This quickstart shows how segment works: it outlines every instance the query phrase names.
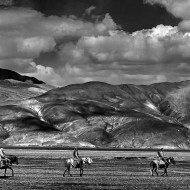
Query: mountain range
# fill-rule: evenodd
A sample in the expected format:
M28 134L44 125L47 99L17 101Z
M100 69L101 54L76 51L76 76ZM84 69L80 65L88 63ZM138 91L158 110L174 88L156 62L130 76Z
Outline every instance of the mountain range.
M148 85L137 85L129 84L113 85L97 81L80 84L74 84L59 88L48 85L43 82L31 77L23 76L13 71L5 70L0 69L0 143L5 146L28 146L75 147L118 148L157 148L186 149L190 148L190 86L190 81L185 81L173 83L160 83Z

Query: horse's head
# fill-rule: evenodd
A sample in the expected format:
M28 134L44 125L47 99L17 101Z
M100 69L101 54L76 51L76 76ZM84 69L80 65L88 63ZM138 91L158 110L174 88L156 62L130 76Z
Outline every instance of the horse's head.
M92 160L90 157L84 157L86 158L82 158L83 163L87 163L87 164L91 165L93 161Z
M168 160L169 163L175 164L176 163L174 158L173 157L169 157Z

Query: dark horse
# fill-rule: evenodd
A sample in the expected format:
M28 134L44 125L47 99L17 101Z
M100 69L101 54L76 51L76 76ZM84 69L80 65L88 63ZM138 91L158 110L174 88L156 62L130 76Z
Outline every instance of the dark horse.
M83 165L85 164L89 164L89 166L92 162L92 159L89 157L86 158L85 156L83 159L82 157L78 163L72 158L70 158L65 161L65 165L66 169L63 174L64 177L65 175L65 173L68 172L68 175L72 176L70 172L70 168L72 167L75 168L79 168L80 170L80 176L84 175L83 174Z
M17 164L18 166L18 158L16 156L12 155L6 155L6 161L4 161L4 165L0 167L0 169L4 169L5 170L4 175L5 177L6 175L7 168L8 170L9 168L12 172L12 176L14 176L14 172L12 168L12 164Z
M160 169L164 169L164 173L162 175L163 177L166 173L166 176L168 176L167 171L167 169L171 163L174 164L175 164L175 161L173 157L168 157L170 158L165 158L163 163L160 164L156 163L160 161L156 160L156 159L150 162L150 167L151 167L150 171L152 176L153 176L153 172L154 170L157 175L158 176L157 170ZM158 165L159 167L159 168L157 167Z

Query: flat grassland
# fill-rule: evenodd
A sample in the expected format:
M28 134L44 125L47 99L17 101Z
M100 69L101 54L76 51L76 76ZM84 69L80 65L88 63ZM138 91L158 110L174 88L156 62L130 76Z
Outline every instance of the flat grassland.
M0 170L0 189L5 190L19 190L38 189L55 190L59 189L62 190L66 189L71 190L94 189L151 189L149 190L156 189L177 189L175 190L184 189L190 189L190 152L166 151L164 155L174 157L176 161L176 165L170 165L168 169L168 177L163 177L159 176L164 172L160 169L158 178L155 174L153 178L150 174L149 162L156 156L156 151L117 151L95 150L79 150L80 157L89 156L93 159L93 163L91 166L85 165L84 170L84 175L80 178L78 169L71 169L72 177L67 175L63 178L64 166L64 160L68 158L72 157L72 150L51 150L29 149L5 149L6 153L18 156L19 160L19 165L13 166L15 177L10 177L12 172L8 169L7 173L8 177L3 177L4 170Z

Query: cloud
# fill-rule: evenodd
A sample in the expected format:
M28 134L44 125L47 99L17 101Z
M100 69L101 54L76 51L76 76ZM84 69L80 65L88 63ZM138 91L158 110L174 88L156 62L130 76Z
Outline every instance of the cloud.
M190 41L190 35L180 33L176 27L166 26L160 25L150 30L144 30L128 34L124 32L120 31L113 33L109 36L96 36L82 37L77 43L75 47L73 47L72 52L75 48L75 52L79 52L85 56L89 58L92 62L97 63L124 62L127 64L139 64L139 63L147 65L160 63L171 62L177 59L182 59L190 58L189 50L190 51L189 43ZM75 59L77 57L72 54Z
M37 57L43 52L53 51L55 47L56 44L54 40L50 35L50 37L46 36L25 37L11 36L9 37L7 36L0 35L0 41L1 39L0 48L0 59L4 59L21 58L25 59L26 58L33 58Z
M95 6L91 6L85 10L85 12L88 16L89 15L93 12L92 11L96 9L96 7Z
M35 19L43 17L42 16L42 14L36 11L30 9L20 8L12 8L8 9L2 9L0 12L0 28L2 29L6 29L7 26L7 29L12 27L13 28L15 27L19 29L22 29L22 26L25 25L30 25L30 22Z
M32 72L24 73L24 74L29 76L38 78L38 79L43 81L48 84L58 86L60 85L61 87L64 83L64 78L63 78L58 74L56 72L54 69L55 68L50 67L46 67L41 65L36 65L35 61L30 63L36 68L36 70Z
M49 52L54 50L56 44L53 38L51 37L43 36L39 36L37 37L22 38L17 39L17 50L18 52L23 54L27 57L37 57L43 52Z
M176 17L182 19L182 21L179 25L179 27L181 30L190 31L190 10L190 1L188 0L144 0L145 3L148 3L154 5L154 4L158 4L165 7L167 10L169 12Z
M13 6L15 4L14 1L15 0L0 0L0 6Z
M45 30L50 32L50 35L52 35L57 39L64 39L70 37L71 40L72 36L74 39L79 38L82 36L87 36L96 35L94 36L101 35L107 35L109 30L116 30L118 26L115 23L112 19L109 14L106 14L103 20L95 23L81 20L68 17L60 17L52 16L48 17L48 19L43 22L41 26L45 29Z
M49 53L53 52L59 54L59 46L62 47L62 46L69 47L69 43L76 42L83 36L88 36L109 35L109 30L116 30L117 26L112 19L109 14L106 14L104 18L100 21L93 21L95 22L86 21L76 17L68 17L64 16L60 17L56 16L51 16L47 17L40 13L34 10L23 8L12 8L0 10L0 63L3 68L15 69L15 71L20 72L23 68L23 72L30 73L27 71L37 72L35 75L40 77L47 81L50 79L55 82L59 84L58 79L62 78L55 72L59 72L56 70L63 67L67 63L61 63L54 65L54 62L51 63L52 67L47 66L45 62L41 66L41 64L35 66L31 64L35 59L40 57L44 53ZM77 48L73 53L75 57L80 56ZM56 79L54 79L47 74L48 72L55 76ZM43 75L43 70L46 74ZM65 54L68 58L70 56ZM62 82L65 80L59 80Z
M164 6L168 11L169 12L171 13L176 17L184 19L189 19L190 17L190 11L189 13L190 5L190 1L188 0L145 0L146 3L155 4L159 4Z
M190 31L190 20L184 20L180 22L178 26L179 26L179 28L183 31L188 31L186 32Z
M172 78L173 80L178 81L179 77L183 77L182 67L178 66L184 62L183 69L184 71L190 63L190 34L186 33L180 32L177 27L159 25L157 27L147 30L138 31L131 34L121 31L110 31L110 35L106 36L88 36L80 38L77 43L68 43L60 47L59 55L60 57L66 65L63 66L65 73L64 75L67 79L71 77L73 82L76 78L76 82L89 80L100 80L113 83L123 83L123 81L145 84L155 82L162 82L172 79L170 75L177 76Z
M61 86L74 83L80 83L95 80L116 84L125 83L143 84L173 80L177 81L186 77L189 70L190 60L190 33L182 31L177 27L159 25L151 29L137 31L131 34L121 30L108 13L101 20L87 21L83 18L79 18L71 16L51 16L47 17L39 12L22 8L11 8L0 12L0 66L4 68L12 69L23 74L35 77L49 84ZM170 11L169 1L161 1L163 6L167 6ZM89 7L89 14L96 7ZM156 1L147 1L147 3L159 3ZM186 16L180 17L188 18L187 13Z
M19 58L21 57L34 58L44 52L49 52L54 50L56 45L60 45L59 44L69 40L78 40L81 36L102 35L107 35L109 30L114 30L118 27L107 13L102 21L93 23L84 21L79 19L75 19L68 17L59 17L55 16L45 17L40 13L36 11L23 8L11 8L13 9L3 10L0 13L0 37L1 41L0 48L0 57L12 58L14 57Z
M20 73L26 73L35 72L36 70L36 65L33 64L33 60L31 59L19 59L21 58L17 59L0 60L0 68L4 68L19 72Z

